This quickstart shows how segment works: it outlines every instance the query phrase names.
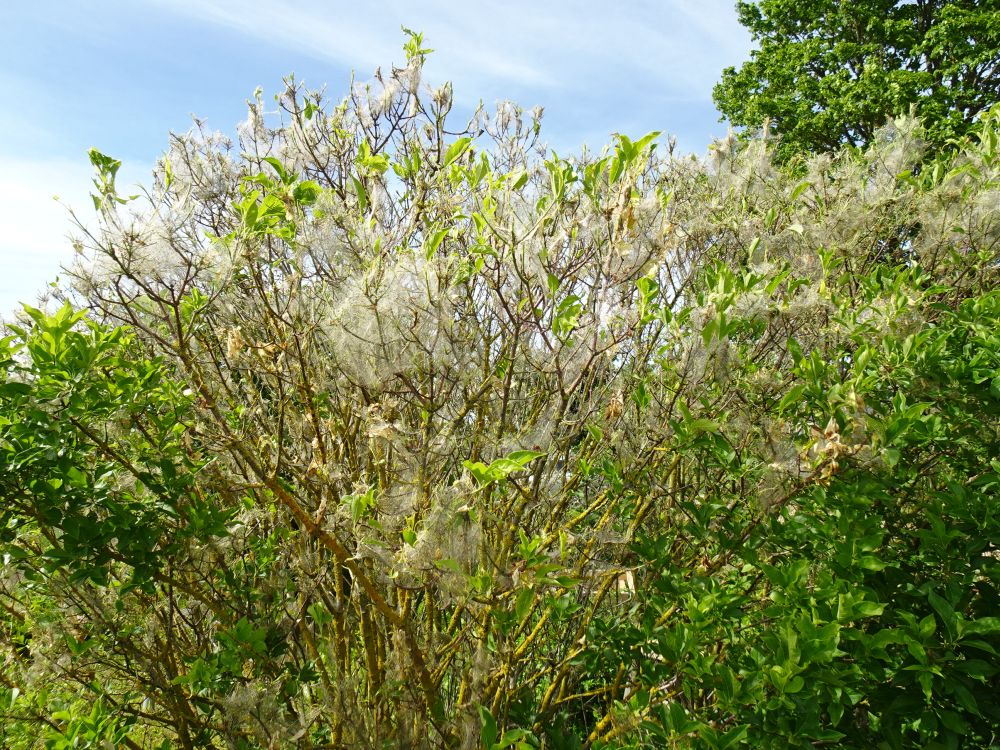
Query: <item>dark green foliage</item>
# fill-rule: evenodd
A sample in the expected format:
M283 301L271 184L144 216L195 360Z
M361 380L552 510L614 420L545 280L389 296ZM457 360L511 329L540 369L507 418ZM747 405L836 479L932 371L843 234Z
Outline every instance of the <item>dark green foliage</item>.
M776 500L764 517L726 517L726 492L714 496L711 527L696 516L636 546L636 554L655 573L626 618L612 617L592 631L605 670L621 661L634 670L640 685L629 705L657 704L639 730L649 743L683 740L681 747L804 748L827 742L843 748L991 747L1000 722L1000 600L998 596L1000 460L1000 292L964 301L957 310L940 310L930 325L913 335L885 335L863 324L855 328L852 344L839 366L803 357L796 368L796 394L783 411L784 418L799 424L826 424L827 462L834 461L840 431L864 431L880 448L879 455L854 456L825 481L821 462L798 490ZM881 272L881 284L910 271ZM707 462L716 451L707 439L701 448Z
M100 327L66 305L51 317L28 307L29 325L11 327L14 335L3 340L0 352L3 379L0 383L0 492L5 500L0 517L5 552L29 570L51 574L64 570L71 578L107 585L109 566L124 562L133 572L133 583L148 588L163 562L177 524L195 524L185 534L216 534L220 524L191 492L193 475L204 463L190 450L191 436L185 437L192 399L166 377L162 363L143 357L122 328Z
M757 131L766 121L782 139L780 152L785 158L803 151L832 151L844 144L865 145L888 119L908 112L912 105L927 127L926 137L933 148L943 148L949 140L969 133L978 115L1000 100L1000 4L993 0L921 0L912 3L895 0L761 0L757 2L738 1L738 16L759 46L739 69L727 68L713 95L718 108L732 124Z

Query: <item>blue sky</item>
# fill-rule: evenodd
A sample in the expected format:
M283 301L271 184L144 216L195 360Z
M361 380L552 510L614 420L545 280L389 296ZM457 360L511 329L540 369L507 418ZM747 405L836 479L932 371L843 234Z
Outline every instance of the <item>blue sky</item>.
M711 101L711 88L726 65L737 65L749 55L750 38L736 20L733 0L673 0L450 2L446 0L419 0L367 3L336 0L75 0L22 2L9 6L0 33L0 314L10 311L20 299L28 301L71 260L69 206L89 220L87 149L92 146L123 160L120 184L142 182L166 145L168 131L186 131L194 114L230 135L245 116L244 101L260 85L268 102L287 73L338 98L346 91L352 69L360 80L368 79L376 67L403 61L401 24L424 32L427 45L435 49L425 69L425 82L453 81L457 106L464 108L508 98L526 107L544 105L543 136L562 155L582 145L601 146L613 131L636 135L659 129L676 136L681 150L702 153L713 136L726 131Z

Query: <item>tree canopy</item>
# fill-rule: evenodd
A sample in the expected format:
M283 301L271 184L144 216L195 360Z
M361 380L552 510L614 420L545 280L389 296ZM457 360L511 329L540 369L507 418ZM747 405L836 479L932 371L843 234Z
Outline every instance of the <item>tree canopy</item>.
M866 145L887 119L909 112L912 106L925 123L925 136L935 148L969 132L977 116L1000 99L1000 3L994 0L762 0L738 0L738 16L758 46L740 68L727 68L714 92L715 103L726 118L735 125L757 131L767 122L782 139L781 154L786 156L803 151L831 151L845 144Z

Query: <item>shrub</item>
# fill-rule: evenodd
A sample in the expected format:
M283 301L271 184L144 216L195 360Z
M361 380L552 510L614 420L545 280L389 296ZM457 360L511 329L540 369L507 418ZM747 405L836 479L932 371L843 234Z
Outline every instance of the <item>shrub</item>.
M538 118L506 102L457 128L449 122L451 88L418 89L423 50L414 34L405 67L356 88L335 107L290 80L271 123L256 96L236 144L200 129L174 137L143 198L129 202L114 191L115 160L94 153L100 229L81 237L82 259L65 294L88 313L31 314L5 341L0 436L4 499L4 702L18 725L63 735L71 726L51 713L81 690L123 744L140 747L749 746L956 746L962 734L989 743L997 726L993 500L997 476L997 118L961 152L900 175L919 149L919 125L902 120L865 153L813 158L792 176L772 164L771 142L719 143L706 162L656 152L655 134L566 160L543 151Z

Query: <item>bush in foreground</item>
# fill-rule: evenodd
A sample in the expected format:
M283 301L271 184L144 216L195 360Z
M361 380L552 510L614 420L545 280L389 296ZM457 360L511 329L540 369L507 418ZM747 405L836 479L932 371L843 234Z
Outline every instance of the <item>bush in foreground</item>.
M281 122L269 123L257 98L235 144L202 130L174 137L143 199L129 202L114 193L115 160L94 153L100 229L83 237L67 306L53 316L31 309L3 342L0 420L4 741L10 746L251 747L949 747L990 745L999 727L997 578L1000 370L997 324L998 120L991 116L962 151L920 166L919 124L907 120L883 130L868 151L802 161L793 176L772 164L772 142L717 143L707 162L658 155L654 135L563 160L540 149L538 120L508 102L457 127L448 122L451 88L418 89L423 52L414 36L406 65L332 106L291 83L279 98Z

